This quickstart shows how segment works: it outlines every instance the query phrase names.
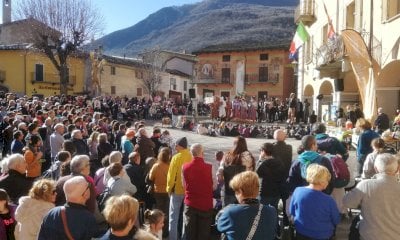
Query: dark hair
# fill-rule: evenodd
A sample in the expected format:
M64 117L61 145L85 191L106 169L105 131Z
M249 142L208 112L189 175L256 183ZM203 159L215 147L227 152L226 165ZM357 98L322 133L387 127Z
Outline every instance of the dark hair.
M76 126L72 124L70 124L69 126L68 124L67 131L70 132L71 132L76 129Z
M147 224L156 224L160 221L161 217L164 217L165 215L161 210L157 209L152 209L154 210L147 209L144 213L144 217Z
M23 135L22 131L18 130L19 131L15 131L13 135L13 138L16 139L20 137L22 135Z
M108 170L111 176L114 177L118 175L119 175L123 168L122 164L118 162L117 163L113 163L109 165Z
M0 189L0 200L6 200L7 203L10 201L9 196L6 190L1 188ZM8 209L8 205L6 205L7 207Z
M161 133L161 132L160 128L156 127L154 127L153 130L153 134Z
M215 154L216 159L218 160L222 160L222 159L224 155L223 151L217 151Z
M74 155L76 152L76 148L74 143L70 140L65 140L62 147L63 150L70 152L71 156L75 156Z
M313 129L312 130L312 131L314 134L318 134L325 133L326 131L326 126L322 123L321 123L314 125Z
M316 143L315 137L311 135L307 135L303 137L301 141L302 143L302 145L305 151L310 150L311 150L312 146Z
M64 162L61 164L60 171L60 176L63 177L61 176L66 176L71 174L70 166L71 160Z
M33 149L33 147L35 147L41 140L41 138L39 136L35 135L31 135L29 140L28 145L27 143L29 149L34 152L37 150Z
M235 142L236 140L236 144L235 147L233 151L233 153L236 157L236 155L240 155L242 153L246 151L248 151L246 140L245 138L241 136L237 136Z
M264 151L267 156L272 156L273 149L274 145L271 143L265 143L261 146L261 150Z
M34 123L32 123L28 125L28 131L31 132L37 128L37 125Z
M71 155L68 151L60 151L59 153L58 151L57 158L60 162L64 162L68 160L69 157L70 159Z

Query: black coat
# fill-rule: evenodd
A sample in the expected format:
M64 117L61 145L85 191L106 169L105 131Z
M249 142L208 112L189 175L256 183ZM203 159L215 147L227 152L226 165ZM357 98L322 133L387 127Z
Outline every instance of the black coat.
M32 185L32 181L28 180L25 176L25 174L22 174L15 170L10 169L7 175L3 176L0 180L0 188L6 190L9 196L11 201L15 204L18 204L18 199L22 196L23 196L27 195Z

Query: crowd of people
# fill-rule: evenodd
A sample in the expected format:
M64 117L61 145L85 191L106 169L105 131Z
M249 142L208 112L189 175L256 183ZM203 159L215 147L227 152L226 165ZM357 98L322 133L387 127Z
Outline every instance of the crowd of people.
M0 239L54 239L55 235L62 239L202 239L210 239L221 234L227 239L277 239L292 226L296 229L296 239L331 239L335 234L336 226L349 209L361 207L361 218L357 218L351 233L359 233L362 239L394 239L399 233L397 229L400 213L395 200L400 197L399 184L396 178L398 171L398 157L386 152L384 143L379 132L374 131L371 123L360 116L355 125L361 130L356 159L349 158L348 148L335 138L328 135L324 123L315 123L307 134L302 137L298 157L294 160L292 146L286 143L287 130L276 127L270 134L275 141L262 144L258 156L248 150L246 136L229 133L233 138L233 147L227 152L217 151L214 159L204 159L205 147L184 137L174 139L170 132L155 126L150 134L145 120L125 121L120 116L121 112L127 112L134 105L147 105L146 101L138 100L135 104L124 98L101 97L93 99L83 96L54 96L43 99L23 97L19 98L12 94L0 94L1 104L0 121L2 152L0 187ZM294 116L295 108L289 103L288 117ZM147 118L147 112L143 110L139 117ZM356 186L355 178L364 179ZM282 214L282 221L278 221L278 214ZM282 202L282 212L277 206Z

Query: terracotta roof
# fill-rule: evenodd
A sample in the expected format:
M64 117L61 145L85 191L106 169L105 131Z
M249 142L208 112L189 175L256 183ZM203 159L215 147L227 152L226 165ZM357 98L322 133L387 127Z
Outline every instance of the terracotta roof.
M181 76L183 77L190 78L191 76L185 73L175 69L166 69L165 71L173 75Z
M227 52L240 52L245 51L266 50L271 50L276 49L289 50L290 44L289 42L277 43L264 43L257 42L253 43L229 43L216 45L212 45L192 52L192 54L208 53Z

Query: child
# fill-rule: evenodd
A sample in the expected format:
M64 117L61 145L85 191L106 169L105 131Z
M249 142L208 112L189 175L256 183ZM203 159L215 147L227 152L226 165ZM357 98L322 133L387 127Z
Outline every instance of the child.
M144 214L146 225L147 223L147 231L159 239L163 239L163 232L162 230L164 226L164 214L161 210L155 209L151 210L147 209Z

